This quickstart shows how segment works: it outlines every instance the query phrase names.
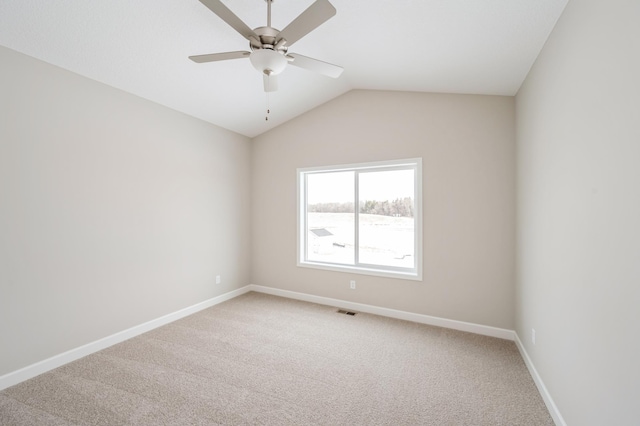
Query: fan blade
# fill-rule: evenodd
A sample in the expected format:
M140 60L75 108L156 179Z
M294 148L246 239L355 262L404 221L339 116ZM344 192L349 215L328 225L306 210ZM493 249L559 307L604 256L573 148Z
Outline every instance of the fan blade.
M300 39L325 22L336 14L336 10L328 0L316 0L312 5L303 12L278 34L277 39L280 40L284 38L287 42L287 46L290 46Z
M265 74L263 74L263 79L264 91L267 92L273 92L277 91L278 87L278 83L277 76L274 74L269 75Z
M319 73L332 78L338 78L343 71L342 67L298 54L291 53L286 56L294 59L289 64L302 68Z
M228 52L220 53L189 56L189 59L197 63L202 63L242 58L246 57L248 58L251 52L243 51L234 51L232 52Z
M200 2L210 9L214 13L244 37L250 41L252 37L258 41L259 39L253 30L249 27L219 0L200 0Z

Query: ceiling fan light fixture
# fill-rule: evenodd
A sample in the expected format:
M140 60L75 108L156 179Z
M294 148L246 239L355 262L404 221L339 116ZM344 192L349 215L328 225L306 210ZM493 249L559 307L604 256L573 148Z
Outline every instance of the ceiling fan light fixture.
M276 75L282 72L285 68L288 62L284 55L276 51L269 49L261 49L255 50L250 54L250 60L253 67L260 72L269 75Z

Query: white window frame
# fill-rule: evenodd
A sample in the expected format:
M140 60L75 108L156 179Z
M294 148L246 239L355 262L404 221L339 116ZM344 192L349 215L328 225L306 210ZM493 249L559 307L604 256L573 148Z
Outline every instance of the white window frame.
M422 158L417 158L408 159L329 166L302 168L297 168L297 266L302 267L369 275L422 281L422 255L423 251L422 242ZM307 220L306 175L315 173L349 171L373 171L377 169L381 171L412 168L414 172L414 192L414 242L415 268L398 268L389 266L356 264L348 265L315 261L306 259L306 253L308 241ZM356 257L357 263L358 216L359 212L358 187L358 181L356 177L355 182L356 188L354 201Z

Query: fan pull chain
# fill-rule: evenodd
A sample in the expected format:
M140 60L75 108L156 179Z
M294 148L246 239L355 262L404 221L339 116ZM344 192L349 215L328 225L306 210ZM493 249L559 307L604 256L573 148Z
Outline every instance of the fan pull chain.
M269 92L266 92L266 112L265 121L268 121L268 117L270 113L269 100Z

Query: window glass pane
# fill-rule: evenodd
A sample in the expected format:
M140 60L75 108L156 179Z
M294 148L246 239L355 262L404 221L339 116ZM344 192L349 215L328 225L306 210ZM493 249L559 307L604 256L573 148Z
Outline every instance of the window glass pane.
M332 263L354 265L354 241L355 219L354 203L355 197L354 182L355 174L352 170L347 172L334 172L310 174L306 174L307 194L307 243L306 260Z
M415 232L414 209L414 170L399 170L368 172L359 172L359 263L366 264L410 268L415 268L415 250L414 236Z

